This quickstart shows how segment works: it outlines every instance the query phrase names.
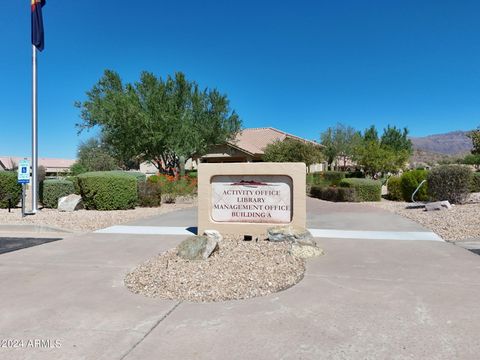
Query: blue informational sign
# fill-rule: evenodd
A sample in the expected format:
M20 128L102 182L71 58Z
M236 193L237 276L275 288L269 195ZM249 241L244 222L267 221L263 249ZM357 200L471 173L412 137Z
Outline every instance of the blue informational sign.
M17 182L21 184L26 184L30 183L30 165L28 160L22 160L19 162L18 169Z

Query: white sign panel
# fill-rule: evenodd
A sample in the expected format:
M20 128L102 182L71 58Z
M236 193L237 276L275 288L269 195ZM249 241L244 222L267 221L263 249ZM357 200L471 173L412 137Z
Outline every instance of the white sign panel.
M30 165L28 161L29 160L20 160L18 166L18 170L17 181L18 183L27 184L30 182Z
M212 210L211 217L213 221L220 222L265 223L290 223L292 219L292 180L289 176L277 175L253 175L249 176L239 175L226 176L222 175L213 177L211 182L212 190Z

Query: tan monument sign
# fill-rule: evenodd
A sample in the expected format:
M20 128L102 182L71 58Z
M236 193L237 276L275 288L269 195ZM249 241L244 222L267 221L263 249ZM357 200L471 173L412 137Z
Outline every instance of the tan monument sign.
M228 164L201 164L198 171L199 177L199 210L198 221L199 233L203 233L204 230L213 229L226 233L249 235L264 233L268 227L280 224L290 224L305 227L305 177L306 169L304 163L232 163Z

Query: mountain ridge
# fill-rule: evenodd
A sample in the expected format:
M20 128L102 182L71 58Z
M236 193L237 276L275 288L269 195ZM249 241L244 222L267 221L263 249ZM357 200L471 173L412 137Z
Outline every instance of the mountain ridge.
M410 137L414 150L420 150L426 152L452 156L457 155L463 155L471 151L472 147L471 139L467 137L468 131L458 130L446 133L429 135L422 137Z

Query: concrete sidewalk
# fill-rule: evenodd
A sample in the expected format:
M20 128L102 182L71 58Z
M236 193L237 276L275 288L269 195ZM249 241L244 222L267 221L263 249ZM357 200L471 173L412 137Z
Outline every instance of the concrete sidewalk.
M326 250L326 256L309 260L305 277L299 284L285 291L260 298L219 303L199 304L151 299L130 293L123 285L124 275L141 262L178 244L185 236L90 234L72 236L63 240L0 255L0 345L2 339L29 340L60 340L59 348L42 348L34 347L10 348L0 347L0 359L283 359L477 359L480 348L477 335L480 331L480 312L477 305L480 294L480 257L452 244L430 241L399 241L336 239L320 239L320 245ZM394 219L391 225L401 229L402 219ZM420 227L407 227L409 231L421 231Z

